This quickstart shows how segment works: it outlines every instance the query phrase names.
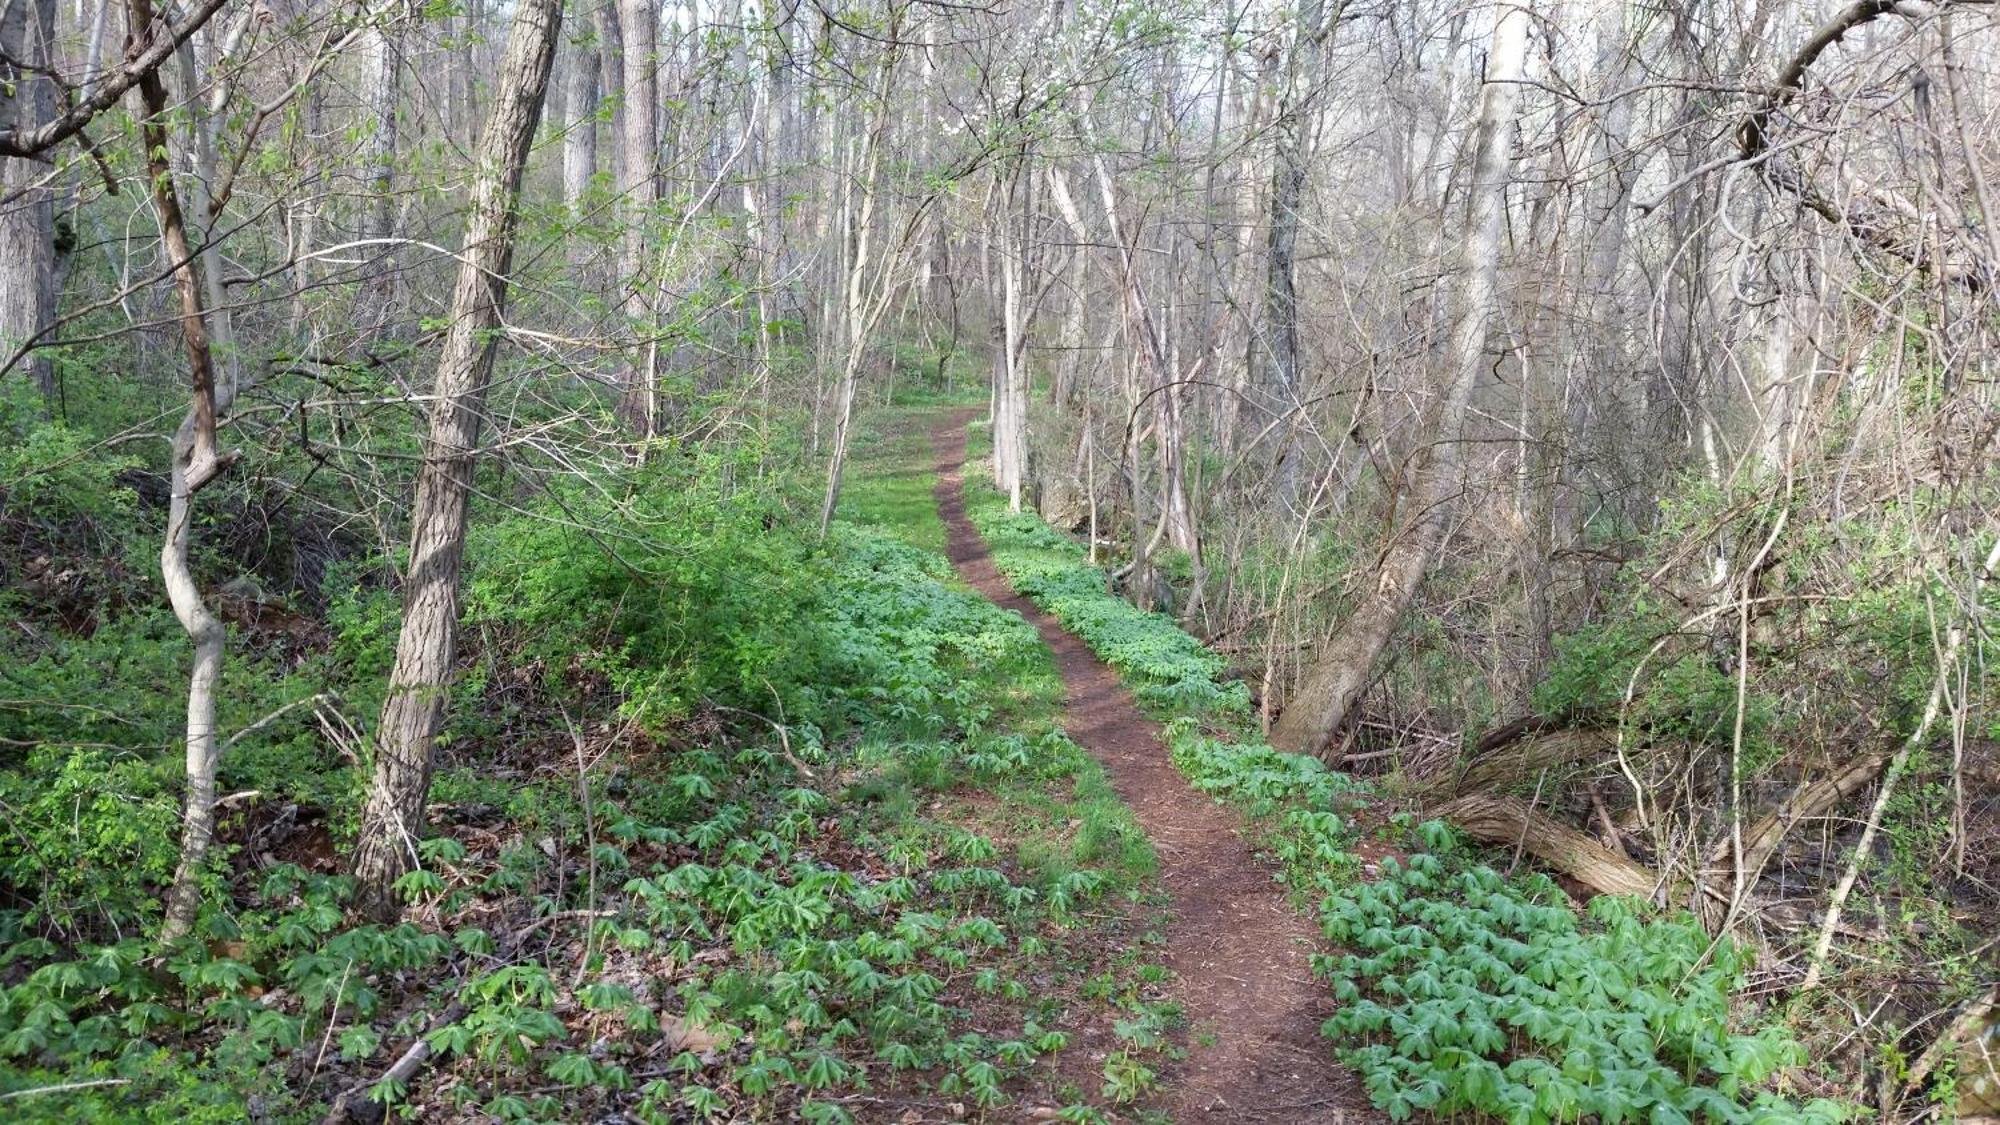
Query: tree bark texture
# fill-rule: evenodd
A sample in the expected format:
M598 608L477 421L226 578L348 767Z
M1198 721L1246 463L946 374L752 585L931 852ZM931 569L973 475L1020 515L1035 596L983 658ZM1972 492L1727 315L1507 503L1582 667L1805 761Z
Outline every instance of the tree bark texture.
M618 0L618 16L622 38L622 119L618 186L626 213L623 225L619 273L626 317L640 327L642 336L651 337L656 309L651 280L646 277L647 232L658 197L656 166L658 145L657 12L652 0ZM633 360L627 388L627 411L641 440L653 437L657 413L656 350L642 345Z
M597 113L600 96L600 49L598 43L580 45L573 53L567 75L568 84L564 141L564 203L574 211L584 200L597 170Z
M1434 810L1436 816L1450 821L1474 838L1497 846L1519 849L1600 893L1652 898L1659 888L1659 879L1651 870L1610 849L1583 832L1538 813L1518 799L1477 793L1465 795Z
M1323 0L1302 0L1297 9L1295 39L1288 56L1286 80L1274 126L1275 148L1271 175L1262 330L1254 345L1261 353L1262 391L1274 416L1294 409L1300 388L1299 376L1295 249L1300 220L1299 211L1308 177L1307 142L1317 104L1323 43L1332 23L1323 26ZM1296 456L1288 424L1279 426L1274 435L1276 462L1275 486L1278 504L1288 509L1295 504L1298 487ZM1340 19L1337 7L1332 21Z
M561 0L523 0L518 9L493 93L493 110L476 154L478 169L472 188L469 219L438 371L411 521L409 568L396 658L377 733L373 776L354 859L363 910L374 919L394 919L402 909L393 886L413 865L455 651L462 563L470 493L495 351L494 335L505 303L517 218L517 195L545 95L561 20Z

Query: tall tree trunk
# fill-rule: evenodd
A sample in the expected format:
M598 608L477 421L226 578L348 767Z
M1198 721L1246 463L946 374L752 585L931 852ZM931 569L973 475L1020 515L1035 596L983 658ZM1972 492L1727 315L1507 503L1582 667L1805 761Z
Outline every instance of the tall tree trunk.
M1199 565L1200 555L1199 533L1185 485L1185 433L1180 407L1180 392L1155 313L1146 293L1137 251L1138 231L1126 235L1120 217L1112 178L1102 154L1092 154L1093 169L1111 237L1118 250L1120 269L1117 277L1126 323L1126 334L1143 376L1136 391L1143 405L1150 405L1154 412L1154 437L1161 476L1159 521L1150 539L1140 527L1135 545L1135 572L1144 572L1146 556L1161 538ZM1138 480L1138 420L1136 410L1130 423L1133 479ZM1141 506L1134 495L1135 517Z
M52 167L24 158L0 156L0 198L20 197L0 205L0 360L46 330L55 316L55 185L51 177ZM46 78L54 58L55 0L8 0L0 5L0 130L25 130L55 116L55 84ZM44 353L32 351L26 359L29 376L47 401L54 396L53 366Z
M1423 432L1442 438L1418 454L1408 504L1408 522L1396 534L1348 618L1326 646L1321 660L1270 732L1273 746L1294 752L1318 752L1343 725L1416 592L1443 537L1463 458L1460 447L1471 394L1484 358L1487 328L1498 302L1498 267L1518 101L1518 84L1526 63L1528 16L1524 8L1506 8L1493 32L1471 176L1471 206L1465 235L1461 308L1439 404Z
M646 276L647 232L658 197L656 167L658 143L657 14L653 0L618 0L618 13L623 41L623 128L619 140L619 188L625 207L619 270L626 318L648 338L655 334L653 284ZM628 415L641 440L652 438L657 419L656 347L644 344L637 349L626 390Z
M455 659L460 579L469 499L494 357L494 336L506 298L517 217L517 195L545 95L561 21L562 0L520 0L493 92L492 113L477 150L469 219L451 306L451 322L442 349L411 521L409 569L395 663L378 728L374 771L353 863L365 914L388 921L401 914L394 885L414 863L449 676Z
M1052 403L1073 408L1081 398L1087 411L1087 397L1082 388L1087 329L1090 308L1085 289L1090 233L1070 190L1066 174L1059 163L1051 162L1047 169L1049 196L1064 224L1070 243L1065 291L1066 304L1060 355L1051 394Z
M400 62L402 27L398 14L385 10L363 34L358 45L360 78L364 99L360 126L365 132L360 154L366 190L358 225L360 237L375 241L365 252L370 259L363 282L356 289L356 319L367 339L393 338L407 335L394 311L400 286L396 249L386 241L396 232L395 182L397 165ZM214 263L209 262L210 278L219 276Z
M896 56L893 48L882 64L882 79L872 121L864 129L845 187L859 196L852 222L842 221L834 231L846 249L840 322L842 367L835 387L836 400L831 452L818 532L823 539L828 532L841 492L861 364L866 356L874 328L893 295L893 273L898 262L908 247L908 226L903 239L887 248L887 253L878 255L874 248L881 146L887 130L889 105ZM878 267L874 259L884 258Z
M401 28L393 14L384 14L381 22L364 32L359 48L361 78L366 100L366 136L362 149L367 189L362 227L364 238L381 239L388 238L394 225L394 179L397 151L397 114Z
M448 25L457 32L458 46L449 54L448 129L454 142L470 146L477 113L477 99L479 38L484 32L484 12L481 0L466 0L461 13L455 17L447 16Z
M1016 215L1015 198L1022 195L1022 211L1027 211L1032 177L1024 157L1015 167L1005 187L996 186L995 198L1000 202L996 226L998 307L995 311L995 387L993 441L995 486L1008 495L1011 509L1019 512L1027 473L1027 423L1029 378L1024 357L1030 311L1023 302L1028 236L1022 216Z
M616 87L624 82L624 30L618 8L618 0L600 0L594 14L599 40L599 83L601 91L611 99L611 118L609 122L610 149L608 154L612 183L621 189L627 181L623 163L626 97L613 95Z

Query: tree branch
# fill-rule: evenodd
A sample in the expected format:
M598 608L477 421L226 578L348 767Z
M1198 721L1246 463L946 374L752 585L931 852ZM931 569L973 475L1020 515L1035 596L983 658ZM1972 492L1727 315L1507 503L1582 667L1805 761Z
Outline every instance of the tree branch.
M0 131L0 155L33 159L79 132L99 113L116 104L128 91L150 76L230 0L202 0L183 20L165 29L164 34L152 36L146 48L135 55L86 98L52 120L29 129L12 128ZM145 41L147 28L131 28L132 42Z

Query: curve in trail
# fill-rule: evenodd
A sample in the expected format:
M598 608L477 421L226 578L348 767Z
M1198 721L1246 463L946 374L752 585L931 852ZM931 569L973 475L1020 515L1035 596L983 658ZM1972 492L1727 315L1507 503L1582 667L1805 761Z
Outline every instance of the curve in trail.
M960 576L982 595L1032 622L1054 654L1067 694L1062 723L1069 736L1102 763L1120 797L1129 804L1159 854L1161 879L1171 900L1166 952L1192 1032L1187 1057L1172 1075L1165 1105L1176 1122L1379 1122L1353 1073L1335 1063L1318 1027L1334 1006L1327 989L1310 978L1309 958L1318 945L1318 933L1286 902L1283 892L1236 831L1236 818L1210 798L1192 789L1170 762L1157 725L1144 717L1113 671L1053 618L1013 590L967 517L963 494L966 424L976 411L953 414L930 433L937 471L936 501L947 532L947 554Z

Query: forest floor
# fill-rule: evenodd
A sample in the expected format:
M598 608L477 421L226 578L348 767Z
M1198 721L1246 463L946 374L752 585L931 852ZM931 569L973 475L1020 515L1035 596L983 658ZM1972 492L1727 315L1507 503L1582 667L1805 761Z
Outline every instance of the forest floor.
M1190 1031L1187 1055L1169 1076L1165 1107L1174 1121L1287 1122L1371 1121L1380 1119L1353 1073L1333 1062L1319 1027L1335 1004L1325 988L1311 978L1310 959L1321 943L1313 924L1289 904L1282 888L1238 832L1239 818L1215 800L1193 789L1170 762L1157 725L1143 715L1114 672L1051 616L1017 593L996 567L966 511L964 484L968 421L978 412L964 409L938 419L931 430L938 509L946 528L948 558L973 589L1034 625L1053 654L1066 692L1060 723L1069 736L1102 764L1116 792L1130 807L1158 853L1160 880L1171 902L1165 954Z

